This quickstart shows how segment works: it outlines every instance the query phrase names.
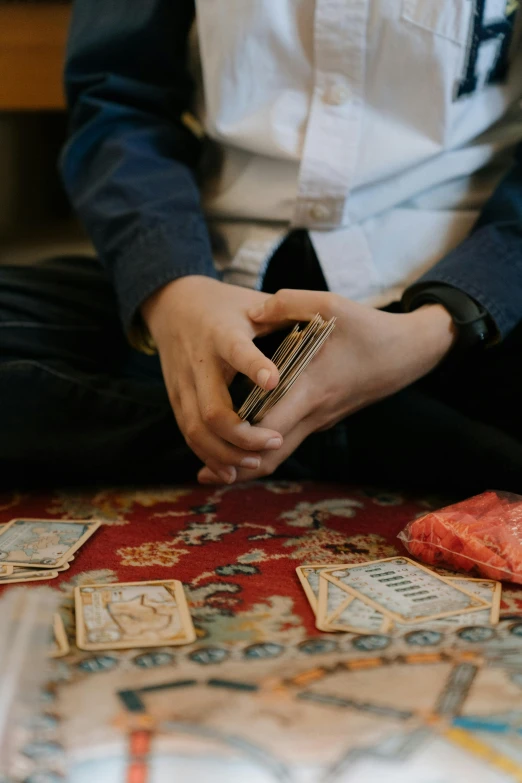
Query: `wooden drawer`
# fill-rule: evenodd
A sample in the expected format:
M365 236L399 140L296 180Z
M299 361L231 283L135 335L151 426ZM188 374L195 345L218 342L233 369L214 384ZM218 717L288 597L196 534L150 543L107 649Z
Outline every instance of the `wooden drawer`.
M0 110L58 110L64 108L63 83L63 64L67 33L71 9L68 4L48 2L7 3L0 1Z

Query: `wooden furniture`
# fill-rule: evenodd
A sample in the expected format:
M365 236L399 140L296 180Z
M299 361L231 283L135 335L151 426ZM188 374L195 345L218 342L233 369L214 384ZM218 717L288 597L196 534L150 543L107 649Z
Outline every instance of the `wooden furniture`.
M69 4L50 2L40 2L12 3L0 1L0 111L36 110L62 110L64 106L62 69L70 12Z

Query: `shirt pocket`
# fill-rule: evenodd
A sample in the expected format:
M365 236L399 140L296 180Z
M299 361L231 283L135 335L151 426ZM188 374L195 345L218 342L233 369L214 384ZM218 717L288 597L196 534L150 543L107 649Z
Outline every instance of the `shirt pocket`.
M401 16L403 20L416 26L459 44L465 45L470 27L473 3L468 0L402 0Z

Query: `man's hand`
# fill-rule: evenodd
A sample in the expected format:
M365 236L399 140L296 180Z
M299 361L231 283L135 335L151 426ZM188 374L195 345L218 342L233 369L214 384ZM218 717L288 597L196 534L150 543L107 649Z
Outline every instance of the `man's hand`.
M236 372L240 372L265 389L273 389L279 380L277 368L252 342L253 338L270 330L248 318L248 310L260 306L269 296L248 289L229 285L201 276L188 276L170 283L147 300L142 308L143 317L158 348L165 382L176 419L188 445L221 482L231 483L235 480L238 466L251 471L260 467L260 453L280 448L283 439L277 430L255 426L241 421L233 409L228 387Z
M251 474L239 471L239 480L269 475L313 432L329 428L350 414L404 388L429 372L441 361L453 344L456 335L451 315L440 305L430 305L408 314L393 314L355 303L332 293L282 290L248 313L254 324L272 329L297 321L310 321L317 312L327 319L337 315L336 327L322 349L290 391L268 414L263 421L263 426L274 428L284 436L284 445L277 453L263 454L261 466ZM198 478L203 483L219 483L219 478L207 469L201 469Z

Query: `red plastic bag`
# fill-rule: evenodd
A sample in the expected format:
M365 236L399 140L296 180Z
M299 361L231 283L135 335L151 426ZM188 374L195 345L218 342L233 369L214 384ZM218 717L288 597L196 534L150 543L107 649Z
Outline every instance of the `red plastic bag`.
M490 491L431 513L410 522L399 536L410 554L427 564L452 568L462 571L475 571L483 577L522 584L522 496L507 493Z

